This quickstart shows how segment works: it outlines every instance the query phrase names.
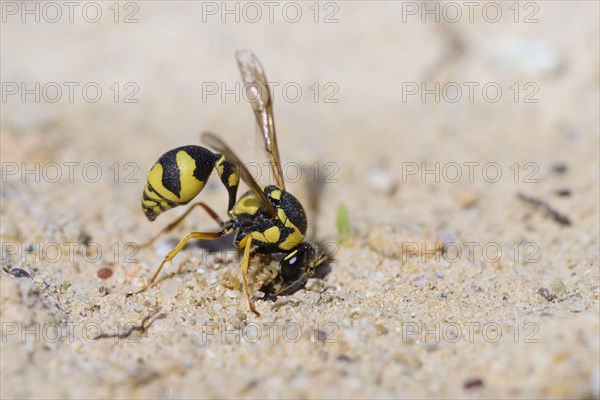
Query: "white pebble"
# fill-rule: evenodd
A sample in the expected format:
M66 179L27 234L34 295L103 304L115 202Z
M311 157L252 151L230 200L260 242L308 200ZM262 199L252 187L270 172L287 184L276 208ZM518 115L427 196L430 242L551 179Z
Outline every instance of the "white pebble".
M508 73L524 73L533 74L558 72L563 67L563 57L558 48L547 41L541 40L524 40L513 38L508 38L488 47L492 51L490 55L495 65L499 66Z
M18 240L20 239L20 232L16 224L13 219L5 214L0 214L0 237L7 239L11 239Z
M371 168L367 174L367 181L371 187L382 192L390 194L394 192L397 187L396 181L392 173L389 168L380 166L380 167Z
M596 398L596 399L600 398L600 368L596 368L590 375L590 387L592 395L592 398Z
M160 286L160 290L161 294L167 298L173 298L178 294L179 290L180 284L177 280L173 279L168 279L170 280L165 280Z

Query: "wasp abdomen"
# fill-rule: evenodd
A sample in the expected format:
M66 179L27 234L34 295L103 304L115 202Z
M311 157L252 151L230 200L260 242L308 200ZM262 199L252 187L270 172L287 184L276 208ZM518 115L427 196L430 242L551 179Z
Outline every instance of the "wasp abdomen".
M215 165L219 174L229 193L235 197L239 180L232 165L219 154L214 153L201 146L190 145L176 148L163 154L151 168L148 173L142 201L142 207L149 220L153 220L162 212L179 205L187 204L202 191Z

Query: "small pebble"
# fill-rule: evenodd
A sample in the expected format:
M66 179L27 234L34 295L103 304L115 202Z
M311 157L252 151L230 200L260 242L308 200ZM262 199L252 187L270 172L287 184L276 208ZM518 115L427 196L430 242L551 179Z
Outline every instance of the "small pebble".
M438 344L436 343L427 343L425 346L425 350L428 352L433 352L437 350L438 348Z
M90 243L92 238L89 234L85 232L81 232L78 239L79 239L80 243L87 247L88 247Z
M475 192L464 190L460 190L455 196L461 207L466 209L474 207L479 201L479 196Z
M162 295L168 298L175 298L179 292L180 288L181 288L181 284L178 280L174 279L168 279L163 282L160 286L160 291Z
M382 272L381 271L377 271L372 277L374 281L382 281L386 279L386 275Z
M548 285L548 289L555 297L559 297L560 296L566 292L566 287L563 282L559 279L555 278L550 281Z
M584 303L580 302L578 302L568 305L568 308L570 312L577 313L582 312L586 310L586 306Z
M568 168L565 164L561 163L555 163L552 167L552 171L557 174L563 174L567 172Z
M95 246L91 246L93 247L87 247L85 251L86 251L87 256L91 258L95 257L97 255L98 251L99 248Z
M10 269L10 274L18 278L22 278L26 277L27 278L31 278L30 274L25 270L20 268L15 268L11 270Z
M440 271L436 271L436 277L440 279L443 279L444 277L444 273Z
M571 191L568 189L560 189L555 192L556 196L563 197L568 197L571 195Z
M0 214L0 237L7 239L19 240L21 237L19 229L14 220L5 214Z
M311 336L311 340L314 344L315 343L321 342L322 343L326 341L328 337L328 333L327 332L323 330L318 329L314 331L313 331Z
M136 277L141 269L140 265L138 264L134 264L128 267L125 271L125 276L129 277L127 278L132 278Z
M59 289L61 293L66 293L69 288L71 287L71 283L67 281L65 281L61 283Z
M414 334L416 332L416 328L415 327L411 325L407 325L406 327L405 325L405 330L406 334Z
M552 302L554 299L555 301L556 296L551 293L550 292L547 288L539 288L537 292L537 293L549 302Z
M418 356L413 352L407 349L396 353L393 357L395 362L399 364L404 365L412 369L417 369L421 367L422 363Z
M492 60L497 68L501 69L506 74L512 74L523 73L531 75L554 73L558 73L563 67L564 63L564 57L558 46L549 41L543 40L527 40L516 38L507 38L494 43L490 47Z
M97 273L98 278L102 279L106 279L110 278L113 274L113 270L107 267L105 267L98 270Z
M392 173L388 167L381 166L370 169L367 174L367 181L371 187L375 189L390 195L396 191L398 184Z
M600 398L600 368L596 368L590 375L590 386L593 398Z
M220 276L219 277L219 283L226 288L232 290L239 290L241 287L241 283L236 274L232 272L228 271L225 272L225 273Z
M476 389L482 387L484 384L483 380L478 378L473 378L475 379L470 379L464 382L463 387L466 389Z
M384 325L380 324L375 324L375 329L376 327L377 332L384 335L389 333L389 329Z

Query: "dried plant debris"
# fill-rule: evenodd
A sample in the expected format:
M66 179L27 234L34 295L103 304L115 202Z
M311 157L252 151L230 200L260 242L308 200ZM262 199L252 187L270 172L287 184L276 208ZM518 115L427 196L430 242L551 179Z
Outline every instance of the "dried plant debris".
M571 226L571 221L569 217L565 215L560 213L543 200L525 195L521 193L518 193L517 196L519 199L534 206L534 207L543 209L546 215L562 226Z
M146 316L139 325L133 325L129 326L123 331L118 333L110 334L101 333L101 334L95 337L95 340L106 338L119 338L121 339L128 338L133 332L138 331L141 333L145 332L156 318L164 316L164 314L157 316L161 309L160 307L155 310Z
M571 196L571 190L566 188L562 188L564 189L559 189L555 191L555 195L559 197L567 197Z

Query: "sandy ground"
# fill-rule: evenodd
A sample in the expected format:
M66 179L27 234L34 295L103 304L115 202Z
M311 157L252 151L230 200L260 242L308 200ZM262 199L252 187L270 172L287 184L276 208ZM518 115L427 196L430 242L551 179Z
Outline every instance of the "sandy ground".
M1 154L2 158L1 387L1 398L224 398L237 397L299 398L445 397L460 398L600 398L599 337L599 7L597 2L474 3L438 3L437 15L424 13L420 2L275 3L271 17L265 3L176 2L76 3L72 11L62 3L30 3L32 14L24 13L21 2L2 2L1 73L2 85ZM290 190L307 206L311 238L327 244L336 257L326 274L292 295L276 299L254 298L261 317L251 314L240 289L239 256L226 241L188 245L164 271L160 282L146 293L128 298L124 294L142 287L168 250L190 230L216 230L212 220L198 212L150 248L137 248L185 209L174 209L150 224L139 208L146 170L162 153L176 146L199 143L199 131L212 130L233 146L242 159L266 175L265 158L254 142L252 113L242 94L233 52L240 47L253 50L261 60L273 85L279 142ZM226 193L214 177L199 197L225 216ZM252 270L253 291L277 274L276 261L256 260ZM347 206L354 237L340 244L337 239L336 214L341 202ZM319 182L323 183L316 198L309 189Z

